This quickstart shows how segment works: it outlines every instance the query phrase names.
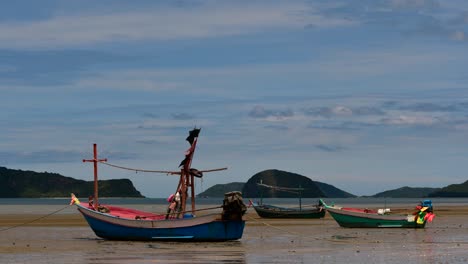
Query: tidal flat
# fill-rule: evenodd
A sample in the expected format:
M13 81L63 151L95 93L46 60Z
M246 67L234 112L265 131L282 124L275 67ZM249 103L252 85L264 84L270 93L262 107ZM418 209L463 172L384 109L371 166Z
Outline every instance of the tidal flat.
M322 219L260 219L251 207L245 216L247 222L242 239L228 242L161 242L109 241L98 238L88 226L84 219L73 207L67 208L65 213L56 214L37 220L42 215L35 212L21 212L22 208L0 214L0 263L190 263L468 263L468 237L468 205L455 205L435 208L436 218L423 229L379 229L341 228L328 214Z

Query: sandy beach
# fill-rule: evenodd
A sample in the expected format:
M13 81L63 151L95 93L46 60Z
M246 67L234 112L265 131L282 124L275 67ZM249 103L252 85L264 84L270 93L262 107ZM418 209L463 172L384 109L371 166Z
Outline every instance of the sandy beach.
M72 208L67 208L67 213L56 214L34 221L44 215L30 213L0 214L0 263L346 263L468 263L468 223L468 206L447 206L436 210L436 219L424 229L354 229L342 228L327 214L324 219L313 220L303 219L292 220L259 218L252 208L245 216L247 222L243 238L237 241L209 243L156 242L108 241L96 237L81 215ZM20 226L5 230L16 225Z

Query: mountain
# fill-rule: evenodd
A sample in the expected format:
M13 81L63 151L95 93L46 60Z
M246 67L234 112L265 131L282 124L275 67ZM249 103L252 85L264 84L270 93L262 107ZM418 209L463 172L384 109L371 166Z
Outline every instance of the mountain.
M449 185L439 190L429 194L429 197L468 197L468 181L465 182L460 184L455 184Z
M315 183L314 181L304 176L289 172L271 169L272 170L266 170L258 173L253 176L247 181L242 190L243 196L253 198L259 197L270 198L297 198L298 194L296 193L276 190L258 186L257 183L263 182L263 184L281 187L292 188L296 188L300 187L305 189L302 193L303 198L325 197L325 195Z
M35 198L58 197L67 197L72 193L82 197L92 195L94 188L94 181L89 181L79 180L61 175L56 173L16 170L0 167L0 198ZM99 180L99 196L104 197L145 197L134 187L132 182L128 179L116 179L114 180Z
M200 197L224 197L224 194L228 192L235 191L240 191L242 190L245 183L239 182L231 182L233 183L221 184L217 184L198 194L197 196Z
M350 198L355 197L357 196L350 193L349 193L335 187L335 186L328 184L316 181L315 182L315 183L320 189L324 194L326 197L331 198Z
M415 188L406 186L400 188L386 191L378 193L370 197L379 197L398 198L419 198L428 197L430 193L440 190L440 188Z

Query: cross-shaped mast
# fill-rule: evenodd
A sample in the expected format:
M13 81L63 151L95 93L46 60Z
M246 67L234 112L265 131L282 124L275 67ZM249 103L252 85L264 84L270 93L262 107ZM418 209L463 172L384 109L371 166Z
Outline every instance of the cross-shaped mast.
M106 165L117 168L135 171L159 173L163 173L171 175L180 175L180 179L175 193L179 192L180 198L180 211L185 212L186 210L186 203L189 195L188 192L190 187L192 214L196 212L195 205L195 194L194 177L202 177L204 172L211 172L225 170L228 168L221 168L205 170L198 170L191 167L192 160L194 155L199 133L201 129L194 128L194 129L190 131L189 135L186 139L190 144L190 148L186 151L184 160L179 164L180 171L147 170L125 167L107 163L107 159L97 159L97 148L96 144L93 145L94 149L94 158L87 160L83 159L83 162L94 162L94 202L93 207L97 210L98 204L98 187L97 164L99 162Z
M83 162L93 162L94 164L94 197L93 206L96 211L97 209L99 204L98 199L98 176L97 163L100 162L107 162L107 159L98 159L97 156L97 144L93 144L93 148L94 158L89 160L83 159Z

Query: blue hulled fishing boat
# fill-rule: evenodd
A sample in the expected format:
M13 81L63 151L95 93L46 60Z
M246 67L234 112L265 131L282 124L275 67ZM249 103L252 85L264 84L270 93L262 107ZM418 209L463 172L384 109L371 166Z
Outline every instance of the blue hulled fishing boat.
M196 210L195 206L194 183L194 177L202 177L204 172L218 171L227 169L198 170L190 168L200 129L192 129L186 140L190 143L190 147L186 152L185 158L180 164L180 171L156 171L133 169L107 163L107 159L98 159L96 145L94 143L94 159L82 161L94 162L94 195L85 206L72 194L72 204L76 204L78 210L84 217L97 236L105 239L120 240L165 240L188 241L219 241L236 240L242 237L245 224L243 217L246 209L240 192L234 192L226 193L221 206ZM162 173L179 176L179 182L175 192L168 199L169 205L166 213L154 213L116 206L99 204L98 196L97 163L105 164L113 167L138 171ZM191 193L191 210L186 210L186 203L189 197L189 188ZM203 210L203 215L196 214ZM208 213L211 209L214 213Z

